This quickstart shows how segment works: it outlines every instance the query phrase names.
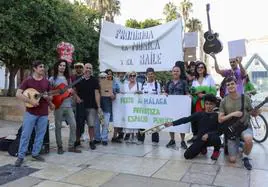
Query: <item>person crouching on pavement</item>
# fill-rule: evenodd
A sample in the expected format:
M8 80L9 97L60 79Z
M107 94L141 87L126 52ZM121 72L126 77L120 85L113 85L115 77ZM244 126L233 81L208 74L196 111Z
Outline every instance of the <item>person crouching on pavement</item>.
M205 154L207 153L207 147L210 146L214 146L214 150L212 155L211 158L213 160L217 160L220 154L220 149L221 143L220 134L218 130L219 125L218 118L218 113L214 112L213 109L216 105L217 99L213 94L208 94L204 96L205 107L204 105L205 111L197 112L187 117L184 117L172 122L169 122L164 124L166 127L173 126L181 125L190 122L195 122L194 124L198 126L197 138L194 141L192 145L188 148L187 149L184 154L185 159L191 159L195 157L200 153Z

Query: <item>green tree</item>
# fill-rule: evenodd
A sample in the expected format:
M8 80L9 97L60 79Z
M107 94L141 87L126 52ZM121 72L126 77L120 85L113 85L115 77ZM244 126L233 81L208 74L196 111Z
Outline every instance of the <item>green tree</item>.
M126 19L125 25L126 27L133 28L141 28L141 26L139 22L137 20L133 19L128 19L127 21Z
M14 79L19 69L25 69L29 68L32 61L36 59L42 60L48 65L53 64L57 58L56 49L57 44L63 41L71 42L75 47L74 59L82 61L85 60L90 60L93 64L97 64L98 50L98 44L99 34L96 30L96 21L100 16L95 12L82 5L76 4L72 4L59 0L52 0L48 1L38 0L33 1L29 0L21 0L19 1L13 0L1 1L0 6L0 58L8 69L10 74L9 79L9 86L8 95L15 95L15 83Z
M164 6L163 14L165 15L166 18L165 19L166 23L167 22L177 19L179 17L181 17L178 11L178 7L172 2L170 2L168 3Z
M188 32L197 32L202 30L202 24L200 20L195 18L191 18L191 20L190 18L186 24L186 28L188 29Z

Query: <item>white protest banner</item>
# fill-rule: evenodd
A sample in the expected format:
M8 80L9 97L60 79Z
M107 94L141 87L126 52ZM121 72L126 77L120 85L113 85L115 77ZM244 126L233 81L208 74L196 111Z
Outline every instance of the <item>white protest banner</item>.
M177 60L183 61L183 44L182 39L183 29L181 19L178 19L159 26L143 29L137 29L129 28L116 24L110 22L104 21L100 36L99 47L99 52L100 70L111 69L116 72L129 72L134 70L137 72L145 72L148 67L153 67L155 71L170 71Z
M117 127L131 128L140 129L146 129L151 127L155 125L173 121L178 119L184 117L191 115L191 100L189 96L169 95L170 96L161 95L139 94L116 94L116 99L113 103L113 124ZM187 133L190 131L190 127L189 123L181 125L167 128L163 131L174 132L180 132Z
M228 43L229 59L231 59L239 57L245 57L246 55L246 40L244 39L239 40L229 41Z

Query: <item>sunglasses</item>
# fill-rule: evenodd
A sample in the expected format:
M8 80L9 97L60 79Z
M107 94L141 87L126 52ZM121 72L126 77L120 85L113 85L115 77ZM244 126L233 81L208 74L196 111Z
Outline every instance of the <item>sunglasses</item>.
M235 63L236 63L235 59L234 61L230 61L230 64Z
M76 66L75 69L83 69L83 67L81 66Z
M136 75L129 75L129 77L136 77Z
M226 84L227 87L232 86L234 86L236 84L233 82L229 83Z
M198 69L204 69L204 66L200 66L198 67L196 68Z

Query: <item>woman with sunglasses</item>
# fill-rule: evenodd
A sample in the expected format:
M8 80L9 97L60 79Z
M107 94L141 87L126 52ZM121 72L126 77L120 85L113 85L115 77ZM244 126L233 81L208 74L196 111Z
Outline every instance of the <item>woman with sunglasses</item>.
M193 103L193 111L195 112L199 112L204 111L204 102L203 98L205 94L212 94L216 96L217 91L216 88L215 82L211 75L210 76L207 72L207 69L205 63L201 62L197 62L196 64L195 71L195 78L192 83L192 88L191 88L193 96L192 105ZM193 124L192 123L193 140L194 140L197 134L198 129L196 129L197 125Z
M133 71L128 74L128 80L124 85L124 93L141 93L141 89L142 85L136 80L137 74L135 71ZM137 136L134 136L138 133L138 129L134 129L126 128L124 130L126 134L124 139L126 142L127 143L133 143L137 144L138 140L137 141Z

